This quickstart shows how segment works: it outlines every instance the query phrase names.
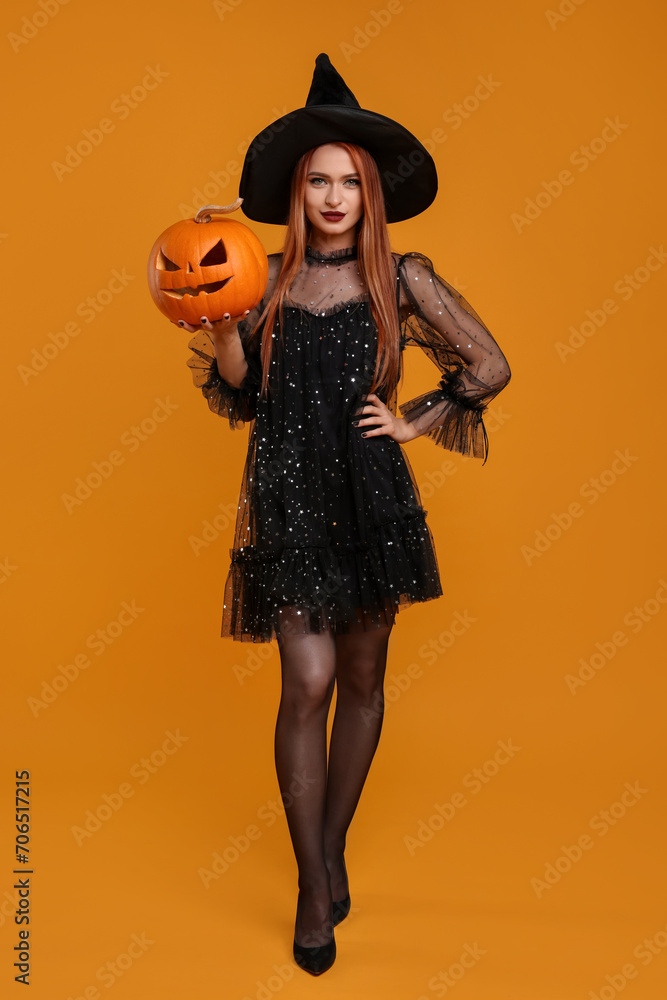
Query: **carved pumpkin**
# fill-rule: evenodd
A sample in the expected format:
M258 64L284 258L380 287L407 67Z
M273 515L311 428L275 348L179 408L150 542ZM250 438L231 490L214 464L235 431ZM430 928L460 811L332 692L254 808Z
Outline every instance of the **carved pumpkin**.
M182 319L193 325L199 325L201 316L207 316L211 321L220 319L227 313L234 317L257 305L266 290L268 275L268 259L262 244L255 234L244 224L230 219L211 220L211 212L224 214L236 210L244 199L239 198L230 206L205 205L194 218L177 222L163 232L152 247L148 262L148 283L153 300L162 313L172 320Z

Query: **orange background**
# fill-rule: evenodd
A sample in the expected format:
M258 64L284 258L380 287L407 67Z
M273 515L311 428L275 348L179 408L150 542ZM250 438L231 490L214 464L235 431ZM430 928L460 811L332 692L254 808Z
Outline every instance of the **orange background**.
M457 1000L607 1000L625 990L634 1000L664 998L667 979L667 917L664 854L664 664L667 575L664 528L664 428L657 407L665 367L664 326L664 12L659 2L563 2L558 22L540 2L401 0L329 5L261 0L66 3L13 0L3 5L4 189L0 242L5 292L2 602L5 613L0 898L0 973L3 995L23 995L14 972L13 771L31 770L32 998L143 998L308 996L418 1000L455 993ZM220 616L247 431L230 432L191 383L187 339L156 310L147 292L144 263L157 234L188 211L206 184L206 202L234 201L244 147L275 117L304 104L318 52L325 50L363 106L396 118L431 146L441 179L438 197L426 214L390 228L393 248L423 251L481 315L508 357L514 379L488 413L490 460L464 460L421 438L407 445L436 542L445 596L401 612L390 641L385 728L347 846L354 911L337 932L338 960L316 984L291 962L297 874L273 770L273 727L279 693L278 648L220 639ZM439 373L415 347L407 353L403 400L436 386ZM105 118L98 143L69 170L53 167ZM64 497L98 467L108 474L70 511ZM283 229L251 224L269 253L280 249ZM229 865L204 885L217 855ZM99 811L96 832L76 834ZM520 749L492 761L502 742Z

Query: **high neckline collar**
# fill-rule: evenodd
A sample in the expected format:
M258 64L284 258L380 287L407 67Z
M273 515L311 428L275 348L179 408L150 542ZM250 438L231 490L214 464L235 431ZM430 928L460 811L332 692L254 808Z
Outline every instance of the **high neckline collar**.
M306 245L305 254L308 258L319 261L340 261L357 259L357 248L356 244L350 247L326 251L315 249L309 245Z

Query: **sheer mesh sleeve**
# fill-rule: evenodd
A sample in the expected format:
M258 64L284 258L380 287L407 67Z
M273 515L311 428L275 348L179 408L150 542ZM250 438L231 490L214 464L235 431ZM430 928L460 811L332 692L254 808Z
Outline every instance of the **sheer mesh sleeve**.
M446 449L486 460L488 455L488 442L483 415L489 403L509 382L511 373L507 360L493 337L474 310L462 295L434 271L431 261L423 254L412 252L402 255L398 263L398 291L403 307L401 312L401 346L417 344L436 365L443 375L436 389L399 405L400 413L417 427L418 431Z
M191 353L186 363L191 370L194 386L200 388L212 412L228 419L231 430L241 426L255 418L257 400L261 383L261 362L259 352L260 338L254 338L254 349L249 347L249 335L264 309L272 292L274 284L280 269L280 254L270 254L269 259L269 275L267 288L261 301L246 317L238 322L238 329L248 367L247 373L239 387L232 386L219 373L213 342L207 331L199 329L188 343Z

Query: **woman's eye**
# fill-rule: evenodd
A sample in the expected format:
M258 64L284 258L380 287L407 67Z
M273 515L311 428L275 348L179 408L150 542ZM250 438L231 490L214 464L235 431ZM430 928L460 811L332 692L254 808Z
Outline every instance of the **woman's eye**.
M349 183L355 186L360 186L360 180L355 178L349 178L343 183ZM314 177L310 178L311 184L316 184L320 181L326 184L324 178L318 177Z

